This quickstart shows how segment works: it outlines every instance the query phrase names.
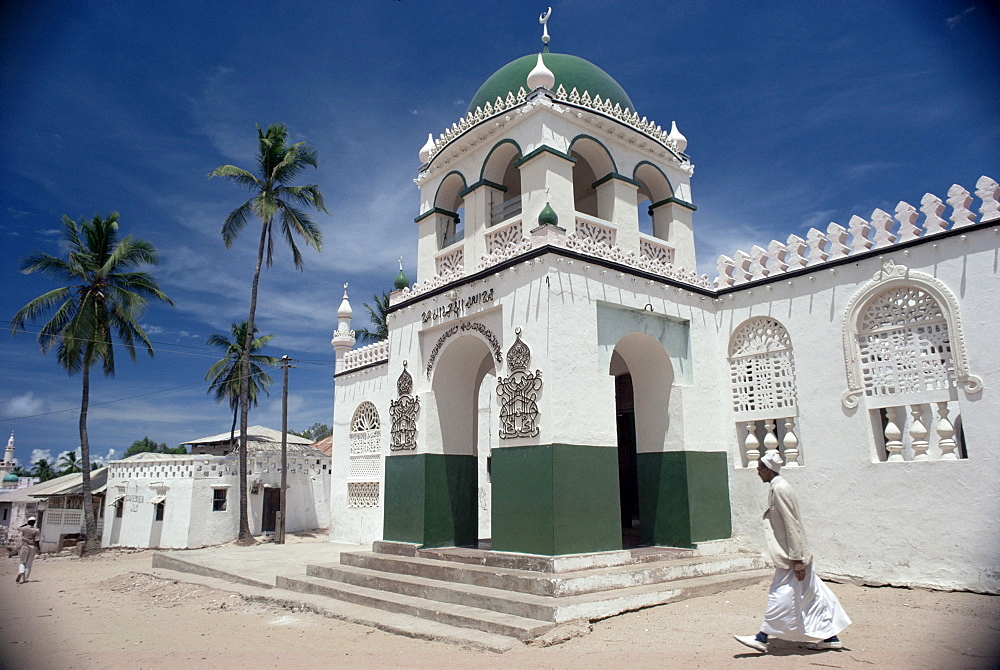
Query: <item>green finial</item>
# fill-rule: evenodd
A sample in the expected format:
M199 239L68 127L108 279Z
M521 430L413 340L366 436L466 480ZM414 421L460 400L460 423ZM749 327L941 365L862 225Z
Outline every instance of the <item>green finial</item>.
M402 256L399 259L399 272L394 282L394 290L401 290L406 288L409 286L409 282L408 278L404 272L402 266Z
M558 217L557 215L548 202L539 215L538 220L539 225L558 225Z

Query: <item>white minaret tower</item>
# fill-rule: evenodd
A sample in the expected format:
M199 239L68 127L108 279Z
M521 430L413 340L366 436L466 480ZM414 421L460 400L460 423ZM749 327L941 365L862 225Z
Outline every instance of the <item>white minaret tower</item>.
M15 466L14 459L15 446L14 443L14 434L12 431L5 449L3 461L0 465L0 478L9 474L11 474Z
M349 303L347 289L349 284L345 283L343 299L338 311L338 326L336 331L334 331L331 343L335 350L335 358L336 362L335 371L338 372L342 371L344 355L354 346L356 341L355 332L350 327L353 312Z

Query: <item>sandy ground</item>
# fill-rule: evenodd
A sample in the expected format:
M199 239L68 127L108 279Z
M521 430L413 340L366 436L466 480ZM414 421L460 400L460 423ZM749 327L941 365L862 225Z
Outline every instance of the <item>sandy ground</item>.
M813 652L798 644L773 642L770 655L762 656L736 643L730 635L755 632L767 596L763 585L634 612L594 623L592 633L550 647L520 646L502 655L403 637L309 613L247 601L237 594L143 574L150 570L151 552L108 551L93 557L42 557L36 560L30 583L15 585L16 558L0 559L0 668L292 668L506 667L557 668L628 667L877 668L1000 668L1000 596L831 584L855 623L843 633L844 651Z

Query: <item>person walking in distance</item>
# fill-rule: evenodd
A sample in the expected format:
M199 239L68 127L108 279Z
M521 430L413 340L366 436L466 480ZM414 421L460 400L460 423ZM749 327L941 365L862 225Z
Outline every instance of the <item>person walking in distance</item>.
M834 594L815 574L795 492L790 483L778 473L783 462L778 451L770 450L761 457L758 463L757 472L762 481L770 484L768 504L763 516L768 550L776 569L769 591L766 613L759 632L755 635L734 636L740 643L763 653L767 653L769 635L790 641L807 642L810 649L824 650L843 648L837 635L852 622Z
M40 531L35 526L36 521L35 517L30 517L25 524L19 527L19 531L21 535L19 554L19 567L16 582L21 583L27 582L29 577L33 561L36 555L40 550Z

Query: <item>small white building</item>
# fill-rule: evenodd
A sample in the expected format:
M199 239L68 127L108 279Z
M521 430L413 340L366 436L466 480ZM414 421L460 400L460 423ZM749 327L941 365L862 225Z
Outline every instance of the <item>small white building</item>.
M0 541L5 546L13 546L19 539L15 530L33 516L37 518L37 525L41 532L40 546L43 552L57 552L66 546L70 546L84 537L83 516L82 473L72 473L37 484L0 493ZM107 475L107 466L91 471L91 486L97 525L97 536L101 537L104 515L104 494Z
M237 538L239 525L239 458L230 448L230 432L185 442L193 452L189 454L144 453L109 463L107 518L101 543L107 547L194 548L228 542ZM287 439L287 532L329 527L330 457L311 447L309 440L288 434ZM280 499L281 461L281 433L261 426L248 428L248 447L249 521L254 535L274 532Z

